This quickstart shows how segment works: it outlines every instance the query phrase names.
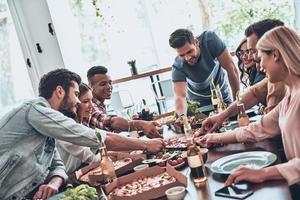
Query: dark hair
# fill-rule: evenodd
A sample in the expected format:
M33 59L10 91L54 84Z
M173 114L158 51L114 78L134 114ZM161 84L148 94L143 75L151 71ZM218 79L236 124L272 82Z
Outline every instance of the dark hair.
M90 80L94 75L99 74L105 74L109 71L108 70L106 67L102 66L94 66L92 67L88 70L87 75L88 80Z
M92 89L86 84L82 82L79 86L79 97L80 97L86 93L88 91Z
M68 93L71 86L73 86L72 80L78 83L78 86L81 82L81 77L77 74L66 69L62 68L63 69L58 69L51 71L44 75L43 76L40 80L39 87L39 96L43 97L47 99L51 98L54 90L55 90L57 86L60 86Z
M170 35L169 40L169 45L173 48L179 48L181 47L187 42L191 44L195 39L193 34L190 30L186 29L177 29Z
M258 72L255 64L252 66L246 69L244 66L242 61L239 56L237 56L238 60L238 67L240 72L240 80L242 84L246 87L248 86L252 86L254 83L255 78L257 73L261 73L263 74L262 72ZM241 50L241 46L246 43L247 40L245 39L244 38L238 46L236 50L236 52L240 51ZM247 80L244 79L247 77Z
M243 85L247 87L247 83L243 80L245 76L245 74L246 72L248 76L249 74L248 75L247 71L244 67L242 60L240 57L240 56L237 55L238 61L237 66L238 64L239 71L241 72L240 75L240 80ZM245 39L243 39L238 46L236 50L236 53L240 51L243 44L245 44L247 40Z
M281 21L276 19L265 19L260 21L259 21L248 26L245 31L245 36L248 37L254 33L257 37L259 39L268 31L278 26L284 26L284 22Z

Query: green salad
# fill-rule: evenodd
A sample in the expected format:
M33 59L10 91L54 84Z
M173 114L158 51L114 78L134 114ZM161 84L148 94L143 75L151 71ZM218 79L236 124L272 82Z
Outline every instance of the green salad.
M70 187L64 192L64 197L60 199L63 200L99 200L98 195L98 194L95 188L91 187L86 184L82 184L74 188Z

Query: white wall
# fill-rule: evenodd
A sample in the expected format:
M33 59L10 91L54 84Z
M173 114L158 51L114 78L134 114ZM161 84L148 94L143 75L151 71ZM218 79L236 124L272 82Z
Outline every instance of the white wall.
M64 64L61 52L58 43L57 39L55 35L51 35L48 30L48 23L52 23L50 14L46 0L7 0L9 7L16 29L17 34L20 42L24 57L24 60L30 59L31 67L27 66L30 77L35 92L37 95L38 84L40 77L44 74L54 69L59 68L63 68ZM41 54L38 50L36 46L37 43L39 43L42 51Z

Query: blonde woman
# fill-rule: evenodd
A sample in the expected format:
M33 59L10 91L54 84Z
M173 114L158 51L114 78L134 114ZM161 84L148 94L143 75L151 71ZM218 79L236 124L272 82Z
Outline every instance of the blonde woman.
M266 33L258 42L257 47L261 66L265 69L270 82L275 83L281 81L285 83L289 90L290 94L285 97L278 106L265 116L259 121L244 128L222 134L209 134L204 136L197 141L204 146L215 143L221 143L254 142L274 137L281 134L285 153L289 162L268 167L263 169L252 169L245 167L241 167L229 176L225 184L228 185L242 181L246 181L258 183L274 179L285 179L289 185L297 184L295 186L299 188L300 178L300 125L299 121L300 111L300 39L296 32L284 26L281 26Z

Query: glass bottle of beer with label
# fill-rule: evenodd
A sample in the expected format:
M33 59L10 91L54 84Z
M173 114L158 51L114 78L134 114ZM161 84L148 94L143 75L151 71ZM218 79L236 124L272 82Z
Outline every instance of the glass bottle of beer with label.
M188 164L191 170L191 173L192 179L196 186L208 180L207 179L207 178L204 164L200 150L196 145L193 139L192 142L188 145L187 156Z
M218 108L219 102L220 101L218 97L216 88L214 84L213 80L212 78L210 83L211 95L211 101L215 111L217 112Z
M239 127L247 126L250 122L249 118L245 111L244 103L241 100L241 96L240 98L239 90L236 95L237 103L238 114L237 119Z
M218 110L218 114L219 113L225 110L226 109L226 105L223 99L222 92L221 94L221 89L219 85L216 86L217 95L219 100L217 110Z

